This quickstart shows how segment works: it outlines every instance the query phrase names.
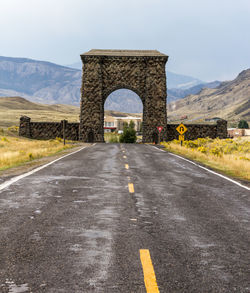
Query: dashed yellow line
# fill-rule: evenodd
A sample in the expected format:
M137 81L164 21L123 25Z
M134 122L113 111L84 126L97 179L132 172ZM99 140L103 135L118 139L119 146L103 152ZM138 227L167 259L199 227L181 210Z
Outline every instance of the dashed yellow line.
M124 154L123 158L126 159L127 158Z
M128 183L129 192L132 193L134 193L134 187L133 183Z
M141 249L140 252L140 257L142 265L144 277L144 281L147 293L159 293L159 291L158 287L154 270L153 265L151 259L149 250L145 249Z
M127 164L125 164L125 168L128 169L129 169L129 165Z

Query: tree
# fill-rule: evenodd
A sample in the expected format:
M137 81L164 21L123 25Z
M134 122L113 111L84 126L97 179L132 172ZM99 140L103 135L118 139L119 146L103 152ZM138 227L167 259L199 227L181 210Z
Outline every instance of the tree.
M123 143L135 143L136 141L136 136L135 125L133 121L131 120L128 126L127 122L126 124L125 122L123 128L123 133L120 137L120 142Z
M249 126L246 120L240 120L238 126L238 128L243 129L249 129Z

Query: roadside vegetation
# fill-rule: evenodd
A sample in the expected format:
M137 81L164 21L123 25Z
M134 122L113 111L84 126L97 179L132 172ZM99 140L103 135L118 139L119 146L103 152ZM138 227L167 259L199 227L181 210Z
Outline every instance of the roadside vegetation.
M129 124L129 125L126 123L124 123L123 130L123 132L120 137L119 140L121 143L135 143L137 138L136 136L135 125L133 121L131 120Z
M50 140L38 140L23 138L17 136L18 127L11 127L6 130L0 129L0 170L4 170L13 167L21 165L25 163L33 161L33 160L48 156L53 155L63 150L71 148L76 145L69 142L64 146L61 138Z
M129 124L125 122L123 126L123 132L122 134L118 134L117 132L110 133L106 133L104 134L105 142L112 143L136 143L137 138L135 129L135 125L133 121L131 120Z
M164 145L165 149L169 151L174 153L179 154L185 157L199 162L212 168L222 172L230 176L237 177L241 179L250 180L250 138L222 139L199 138L199 139L192 141L184 141L182 147L177 139L170 142L163 142L162 145Z
M105 142L110 143L119 143L119 139L120 135L116 132L110 132L108 133L104 133L104 138Z

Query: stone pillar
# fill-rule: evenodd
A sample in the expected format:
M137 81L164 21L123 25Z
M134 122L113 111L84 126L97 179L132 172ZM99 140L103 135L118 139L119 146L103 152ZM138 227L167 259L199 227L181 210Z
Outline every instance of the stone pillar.
M31 126L30 124L31 118L26 116L22 116L20 117L19 132L19 136L23 136L29 138L31 138Z
M222 119L220 120L218 120L217 123L217 137L223 139L227 138L227 121Z
M102 83L102 77L100 57L96 57L82 56L83 67L82 80L81 98L80 121L80 128L79 139L87 142L91 142L90 138L94 140L94 142L104 142L103 119L103 110Z
M166 140L167 128L166 98L166 80L165 65L167 61L167 57L164 61L162 58L158 60L154 59L148 59L147 73L146 82L146 92L144 108L144 123L143 127L144 129L143 142L153 142L155 136L158 132L157 127L162 125L163 129L161 135L161 140Z

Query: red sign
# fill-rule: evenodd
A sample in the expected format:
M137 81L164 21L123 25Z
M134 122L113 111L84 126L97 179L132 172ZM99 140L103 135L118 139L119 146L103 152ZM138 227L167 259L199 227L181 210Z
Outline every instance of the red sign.
M161 132L163 129L163 128L164 127L161 126L157 127L157 128L159 132L160 134Z

